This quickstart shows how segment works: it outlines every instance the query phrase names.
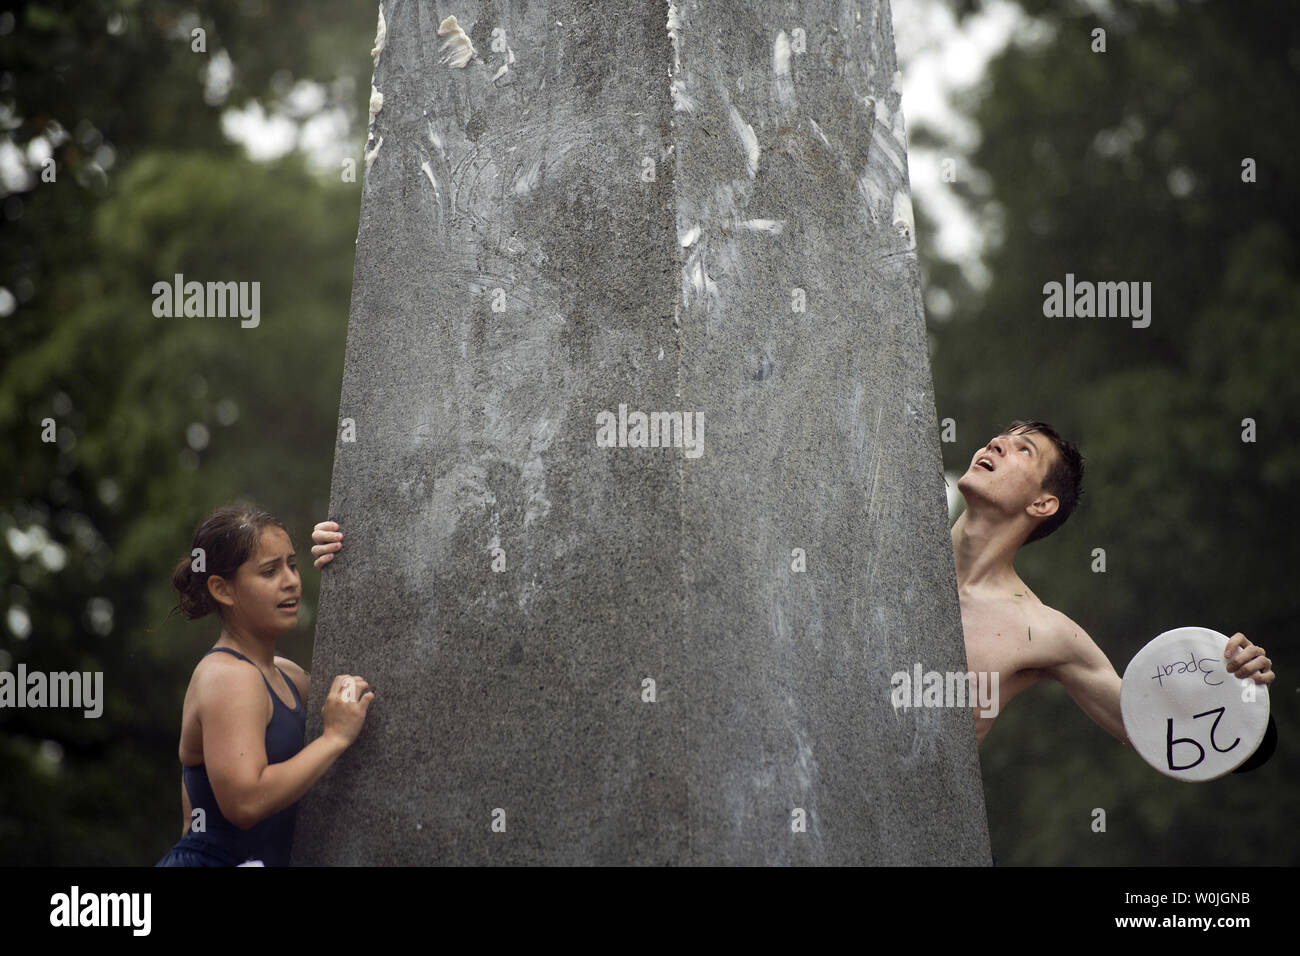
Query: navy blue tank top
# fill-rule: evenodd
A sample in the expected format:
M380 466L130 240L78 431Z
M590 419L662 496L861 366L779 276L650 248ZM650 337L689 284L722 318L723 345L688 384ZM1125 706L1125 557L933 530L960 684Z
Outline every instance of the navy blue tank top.
M247 830L242 830L230 823L220 811L203 763L195 766L183 766L183 778L192 808L205 810L205 832L194 832L192 827L176 845L174 849L197 851L232 867L250 860L260 860L267 866L288 866L298 803L294 804L263 820ZM296 702L295 709L288 708L263 675L273 703L274 714L266 728L265 745L268 765L287 761L303 749L307 716L295 684L277 667L290 687ZM215 648L207 653L226 652L252 664L249 658L229 648Z

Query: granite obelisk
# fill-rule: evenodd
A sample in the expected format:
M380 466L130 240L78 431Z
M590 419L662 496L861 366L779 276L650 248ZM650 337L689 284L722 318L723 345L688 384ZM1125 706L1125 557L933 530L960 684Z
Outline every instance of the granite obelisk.
M971 708L893 706L891 675L906 670L966 671L916 258L899 85L888 2L464 2L382 1L330 515L346 532L344 552L324 571L313 664L312 736L320 731L319 702L334 673L361 673L377 693L360 739L303 799L293 853L296 864L988 864L989 847Z

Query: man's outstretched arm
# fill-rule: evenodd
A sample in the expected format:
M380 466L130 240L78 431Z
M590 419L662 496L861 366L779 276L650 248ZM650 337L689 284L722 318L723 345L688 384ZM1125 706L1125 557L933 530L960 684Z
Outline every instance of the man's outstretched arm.
M1045 669L1051 677L1061 683L1084 712L1100 726L1127 746L1132 746L1124 730L1120 700L1122 680L1105 655L1085 631L1062 614L1062 630L1059 638L1061 663ZM1271 683L1275 676L1262 648L1252 644L1242 633L1235 633L1225 649L1225 658L1229 658L1226 668L1234 678L1250 678L1261 684Z
M1045 669L1048 675L1062 685L1078 705L1092 720L1126 746L1132 746L1125 731L1120 704L1122 680L1107 657L1085 631L1063 614L1058 639L1060 663Z

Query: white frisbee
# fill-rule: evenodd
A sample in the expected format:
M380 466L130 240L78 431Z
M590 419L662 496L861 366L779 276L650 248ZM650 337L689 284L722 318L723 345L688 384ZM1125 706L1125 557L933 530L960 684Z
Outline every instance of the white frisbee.
M1160 634L1135 655L1124 672L1121 690L1121 709L1126 733L1138 753L1157 770L1176 779L1193 782L1211 780L1232 772L1252 755L1264 738L1270 714L1267 686L1228 673L1224 654L1229 638L1215 630L1199 627L1182 627Z

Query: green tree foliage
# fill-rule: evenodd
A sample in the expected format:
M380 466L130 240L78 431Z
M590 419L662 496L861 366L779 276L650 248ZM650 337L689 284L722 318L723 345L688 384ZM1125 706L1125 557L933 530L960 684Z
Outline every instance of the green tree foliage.
M191 532L206 513L230 501L253 501L282 517L291 529L304 579L303 628L281 640L280 652L309 665L311 617L319 581L310 562L310 527L326 513L361 184L310 170L297 152L271 163L253 161L221 134L220 111L256 98L271 110L299 79L316 79L329 91L323 108L346 107L355 132L365 121L375 4L327 2L180 4L94 2L25 4L0 37L0 102L9 108L3 136L35 164L34 144L51 143L56 179L8 186L0 235L0 285L12 293L14 310L0 322L0 445L8 451L0 502L0 669L103 671L106 704L99 720L63 709L0 710L0 864L152 864L181 832L178 732L184 690L194 663L219 633L214 619L193 623L171 616L170 568L189 552ZM155 318L152 287L178 273L190 280L260 282L260 324L243 329L238 318ZM235 67L228 91L213 91L206 71L223 50ZM54 419L57 442L42 442L44 419ZM203 28L207 52L194 51L194 28ZM359 166L363 133L352 135Z
M1142 644L1165 630L1190 624L1246 633L1276 659L1279 675L1269 698L1282 735L1277 755L1260 771L1191 786L1162 777L1090 721L1055 683L1040 685L1012 703L981 749L993 847L1000 860L1011 863L1140 864L1295 864L1300 846L1284 822L1298 795L1296 676L1300 666L1291 638L1296 550L1291 510L1300 480L1300 285L1294 115L1300 68L1300 22L1266 2L1235 3L1115 3L1113 16L1099 17L1078 4L1027 2L1022 5L1051 29L1042 43L1011 46L992 63L986 85L970 103L982 137L971 159L992 184L984 195L962 181L954 185L985 222L1000 222L1001 241L985 259L993 280L981 294L963 285L959 270L924 251L930 291L943 286L955 304L951 318L932 321L937 409L958 422L958 442L945 446L945 467L964 472L971 454L1013 417L1049 420L1080 446L1087 460L1084 502L1066 527L1024 552L1016 566L1037 594L1087 628L1121 672ZM1068 271L1079 279L1151 282L1152 324L1136 329L1125 319L1044 317L1044 283L1063 280ZM1091 572L1094 548L1105 548L1106 573ZM1106 833L1091 830L1092 810L1106 810ZM1093 52L1092 30L1106 30L1106 52ZM1242 181L1246 158L1255 160L1257 182ZM1243 442L1244 419L1255 421L1256 441Z

